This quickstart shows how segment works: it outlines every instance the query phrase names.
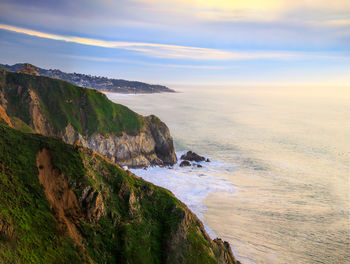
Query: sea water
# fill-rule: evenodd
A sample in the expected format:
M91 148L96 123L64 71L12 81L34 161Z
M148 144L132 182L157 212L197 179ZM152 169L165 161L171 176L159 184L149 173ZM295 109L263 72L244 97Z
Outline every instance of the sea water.
M178 164L171 169L161 168L151 168L132 171L146 180L170 190L202 219L211 238L218 236L225 240L229 241L241 263L350 263L350 154L350 92L346 88L324 87L242 86L229 86L203 87L189 86L176 87L179 93L123 96L116 94L107 94L112 101L123 104L143 115L156 114L169 126L178 156L188 150L192 150L211 159L210 163L202 162L203 168L191 167L180 168Z

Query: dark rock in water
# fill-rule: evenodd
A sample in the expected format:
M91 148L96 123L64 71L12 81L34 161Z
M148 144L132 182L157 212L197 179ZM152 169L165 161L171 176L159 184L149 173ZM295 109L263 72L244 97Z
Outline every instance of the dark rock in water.
M205 157L199 155L194 152L190 151L187 152L187 153L181 156L182 161L183 160L192 161L200 162L201 161L205 161Z
M202 168L203 166L199 164L197 164L198 169L199 168Z
M189 161L185 160L180 163L180 167L191 166L191 163Z
M208 158L207 157L206 162L210 162L210 159Z

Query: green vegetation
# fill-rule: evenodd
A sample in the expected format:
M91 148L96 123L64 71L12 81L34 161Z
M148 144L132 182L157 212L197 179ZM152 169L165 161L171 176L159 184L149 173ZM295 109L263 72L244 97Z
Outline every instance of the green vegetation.
M29 126L20 119L16 117L14 117L12 118L12 122L15 128L24 133L35 133L35 131Z
M0 123L0 263L87 263L89 258L98 263L218 263L219 250L211 240L207 238L199 220L178 200L167 190L153 185L123 170L102 156L90 150L77 146L68 145L55 138L49 138L36 134L23 133ZM65 176L69 187L77 196L82 214L79 219L72 218L68 212L66 216L74 223L82 237L83 249L75 245L67 233L58 232L57 216L46 198L43 187L39 182L35 155L43 148L49 149L52 159L52 164ZM97 196L103 197L103 213L99 216L89 215L97 201ZM92 198L84 198L87 189Z
M100 220L98 225L90 224L86 221L81 224L82 231L87 240L91 242L89 249L90 255L99 263L108 258L108 263L114 263L118 260L126 264L130 259L134 263L161 263L164 249L162 245L166 240L170 239L170 231L175 232L180 220L182 210L184 210L181 204L169 191L137 178L111 163L106 162L105 159L97 155L92 160L90 152L82 152L82 156L88 172L90 184L106 197L105 201L108 206L106 214ZM106 177L102 174L113 176L111 177Z
M137 134L141 129L143 125L143 118L126 107L109 101L105 95L95 90L78 87L63 81L46 77L1 71L0 78L0 92L4 93L8 101L9 106L7 110L8 115L12 118L16 117L32 128L33 126L33 118L30 112L33 103L37 99L33 99L33 92L39 101L40 109L48 123L53 129L55 133L63 130L69 123L80 133L84 135L90 135L94 133L121 135L122 132L133 134Z
M38 180L38 174L36 166L36 153L41 147L46 146L53 149L62 144L56 140L46 139L38 135L28 134L24 136L20 132L6 127L0 123L0 222L7 223L13 231L6 236L3 231L0 237L0 263L79 263L79 258L71 240L68 236L58 236L55 222L48 202L46 199Z

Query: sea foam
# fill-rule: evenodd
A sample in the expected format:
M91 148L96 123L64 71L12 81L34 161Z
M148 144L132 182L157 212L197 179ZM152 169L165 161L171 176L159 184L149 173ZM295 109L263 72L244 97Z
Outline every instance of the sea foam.
M169 190L179 199L187 205L199 218L204 224L206 230L212 239L216 237L215 232L206 225L205 224L203 214L208 209L203 202L209 194L214 192L227 193L227 195L232 195L235 191L235 186L225 179L214 176L215 172L220 171L225 165L221 162L213 161L211 162L199 162L204 167L198 168L194 166L188 167L180 167L179 162L171 168L151 167L147 168L147 170L141 169L131 169L132 172L145 180ZM177 152L178 159L184 152Z

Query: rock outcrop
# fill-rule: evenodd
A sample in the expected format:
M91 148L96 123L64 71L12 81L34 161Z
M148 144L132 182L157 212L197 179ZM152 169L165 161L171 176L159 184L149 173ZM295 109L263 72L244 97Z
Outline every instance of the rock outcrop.
M35 134L23 133L0 123L0 242L0 263L33 263L38 264L53 263L142 263L191 264L195 263L218 264L238 264L228 244L219 239L211 240L199 219L169 191L145 181L131 173L122 169L110 160L98 153L78 145L72 146L57 138L50 138Z
M0 113L7 124L14 124L16 128L25 127L27 131L33 131L42 135L59 137L69 144L73 144L78 141L82 146L90 148L106 156L119 165L133 168L151 165L172 165L177 162L172 139L168 128L160 119L155 116L142 117L123 106L115 104L108 100L106 96L97 91L74 86L65 82L44 77L39 77L2 71L0 75L1 79L0 86ZM16 120L11 123L11 119Z
M164 123L157 117L153 115L145 117L145 120L155 142L155 152L159 158L163 161L164 165L171 165L177 162L177 158L174 150L173 141L168 128L165 123Z
M196 161L194 162L208 161L209 163L209 159L207 159L203 156L201 156L194 152L190 151L186 152L188 153L182 155L180 158L180 159L188 161Z
M141 133L134 135L129 135L124 132L121 136L111 135L104 135L97 133L90 136L84 136L77 132L70 123L63 131L57 135L69 144L73 144L78 141L82 146L87 147L106 156L116 163L121 166L127 166L133 168L138 168L150 165L171 165L176 164L177 160L173 144L173 141L168 128L160 119L153 115L144 117L145 123Z
M186 167L191 166L191 163L189 161L185 160L181 162L179 166L182 167Z

